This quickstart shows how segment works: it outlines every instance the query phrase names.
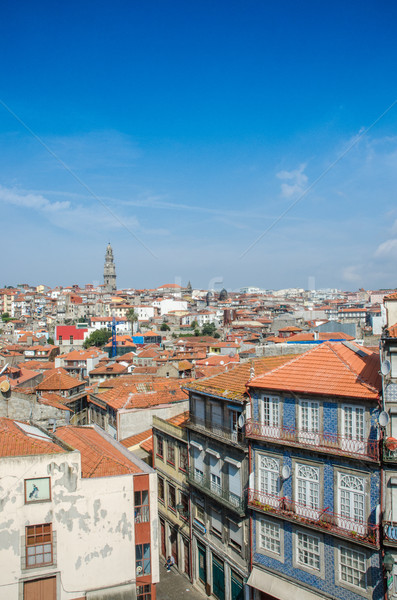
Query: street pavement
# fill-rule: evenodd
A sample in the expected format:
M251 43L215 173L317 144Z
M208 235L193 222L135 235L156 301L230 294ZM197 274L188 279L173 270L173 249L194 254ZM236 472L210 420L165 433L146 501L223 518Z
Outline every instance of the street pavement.
M188 579L178 572L176 568L172 567L169 573L161 562L160 565L160 581L156 587L156 596L157 600L202 600L207 597L205 594L201 593L195 588L192 585Z

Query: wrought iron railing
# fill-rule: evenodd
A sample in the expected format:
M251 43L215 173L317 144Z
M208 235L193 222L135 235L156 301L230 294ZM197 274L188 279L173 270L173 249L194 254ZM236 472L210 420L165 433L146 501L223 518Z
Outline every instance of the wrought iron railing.
M324 508L306 506L284 497L280 497L264 493L257 490L248 489L248 507L261 512L285 517L288 519L320 529L326 532L333 533L357 541L377 546L379 545L379 526L359 518L355 519L339 514L330 511L328 507Z
M385 521L383 524L383 529L384 541L386 541L397 545L397 522L391 521Z
M390 462L397 461L397 449L393 450L388 448L387 447L385 443L383 446L383 456L384 460Z
M293 427L269 426L262 423L250 420L246 422L245 431L246 438L275 441L278 443L302 447L314 448L320 451L326 451L335 454L342 455L346 455L350 457L363 458L379 461L379 440L375 440L351 438L332 433L320 432L315 432L300 430Z
M228 427L203 419L191 414L189 418L188 425L192 425L209 431L213 434L227 440L227 441L241 444L244 440L244 434L241 428L235 429Z
M193 468L189 468L187 476L188 482L225 505L239 514L243 514L245 511L245 504L244 499L231 492L220 485L217 484L200 471L197 471Z

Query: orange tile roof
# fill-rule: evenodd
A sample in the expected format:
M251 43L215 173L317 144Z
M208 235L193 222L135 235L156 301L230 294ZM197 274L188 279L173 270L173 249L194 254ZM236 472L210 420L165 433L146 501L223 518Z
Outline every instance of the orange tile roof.
M291 360L295 355L285 355L260 358L251 361L234 365L228 365L228 370L223 369L223 372L207 379L195 381L186 386L189 390L205 392L215 394L227 398L243 400L246 396L246 384L250 378L251 369L253 368L256 375L265 373Z
M325 342L266 374L255 377L250 383L250 387L257 387L264 389L311 394L322 394L342 397L374 399L378 398L381 388L379 355L349 342L349 346L340 342Z
M153 435L151 435L148 439L144 441L140 444L140 448L151 454L153 454Z
M80 451L81 457L82 477L86 478L115 476L118 475L141 473L141 469L116 448L97 431L92 427L85 427L65 426L57 429L56 435L70 446Z
M41 404L51 406L60 410L68 411L72 412L70 408L67 407L64 403L64 398L56 393L50 392L44 392L38 399L38 403Z
M151 391L141 391L134 386L127 385L125 386L118 386L102 393L96 396L100 401L104 402L110 406L115 410L126 409L147 408L164 404L187 400L186 392L179 387L173 387L158 389L153 385Z
M168 419L167 418L167 422L175 426L182 427L185 425L189 418L189 411L186 411L182 413L174 416Z
M145 431L128 437L120 441L120 443L124 446L128 448L131 448L137 445L146 440L152 436L152 429L149 429Z
M48 391L59 390L69 390L74 388L85 384L86 383L78 379L67 374L64 369L60 368L58 369L54 369L54 372L45 374L45 379L35 388L39 391L43 391L48 390Z
M397 323L393 325L392 326L387 328L388 333L390 338L396 338L397 336ZM396 296L397 298L397 295Z
M0 457L23 456L60 453L66 451L61 446L40 431L35 428L37 432L37 437L32 437L18 425L18 421L14 421L6 418L0 418Z
M102 364L93 369L89 371L89 375L98 375L115 374L128 373L128 367L122 365L116 362L110 364L108 363Z

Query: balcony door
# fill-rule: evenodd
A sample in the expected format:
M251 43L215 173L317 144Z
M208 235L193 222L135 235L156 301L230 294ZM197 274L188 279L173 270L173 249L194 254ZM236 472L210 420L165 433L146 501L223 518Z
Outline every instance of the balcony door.
M321 512L320 509L320 469L311 465L301 464L296 464L296 513L312 520L318 520Z
M365 411L364 407L349 405L344 405L342 408L342 425L341 429L342 433L341 440L341 446L343 450L357 454L365 454Z
M339 502L339 510L338 523L341 528L356 532L362 535L366 534L365 511L365 478L349 475L345 475L339 474L338 498Z
M299 441L306 443L304 444L320 445L320 437L319 433L320 429L320 420L319 415L320 411L319 402L308 400L301 400L299 403L298 425L299 433Z
M270 506L279 506L279 486L280 480L279 476L280 470L280 463L279 459L267 456L259 456L259 481L260 501Z
M266 437L275 438L279 438L280 434L280 405L278 397L264 396L259 403L259 417L261 425L261 434Z

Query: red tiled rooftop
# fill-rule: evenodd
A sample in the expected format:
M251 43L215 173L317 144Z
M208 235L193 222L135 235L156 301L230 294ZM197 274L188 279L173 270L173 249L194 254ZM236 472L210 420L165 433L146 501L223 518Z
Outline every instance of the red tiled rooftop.
M86 478L97 477L104 477L128 474L140 473L141 469L137 466L92 427L81 427L68 426L57 429L56 436L73 448L80 451L81 457L82 477Z
M62 447L36 428L32 429L37 432L37 437L30 435L19 426L17 421L5 418L0 418L0 457L22 456L61 453L66 451Z
M291 360L294 355L285 355L283 356L276 356L260 358L247 362L234 365L228 365L229 369L210 378L192 382L186 387L189 389L215 394L223 397L243 399L246 394L246 384L250 378L252 368L256 375L265 373Z
M69 390L79 386L84 385L84 382L77 379L67 374L64 369L58 368L60 369L54 369L53 373L46 373L45 379L37 386L37 391L52 390Z
M255 377L250 383L250 387L281 391L344 397L374 399L378 398L381 388L379 355L349 342L349 345L339 342L325 342L266 374Z

